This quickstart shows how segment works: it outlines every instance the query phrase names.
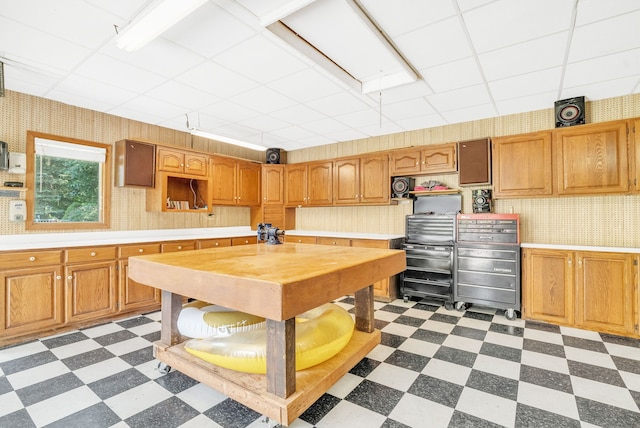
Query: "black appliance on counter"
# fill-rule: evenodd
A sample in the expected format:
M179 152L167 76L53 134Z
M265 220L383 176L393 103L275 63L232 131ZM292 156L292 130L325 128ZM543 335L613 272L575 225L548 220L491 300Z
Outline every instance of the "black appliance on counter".
M414 214L406 216L405 225L405 242L402 247L406 253L406 269L401 275L401 294L406 302L412 297L427 298L443 301L447 309L453 309L453 291L455 266L454 251L456 235L456 217L461 209L461 195L418 196L414 201Z
M458 214L457 222L456 267L454 285L454 299L456 303L456 309L461 310L469 302L505 310L505 317L510 320L516 319L515 311L521 310L521 266L519 228L519 214L488 214Z

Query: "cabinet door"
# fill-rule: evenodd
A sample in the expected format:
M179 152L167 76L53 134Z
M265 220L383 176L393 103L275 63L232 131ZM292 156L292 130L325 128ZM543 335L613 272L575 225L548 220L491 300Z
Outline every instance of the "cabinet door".
M161 244L161 252L164 253L182 251L196 250L196 242L190 240L188 241L174 241Z
M333 202L338 205L348 205L357 204L360 200L360 162L359 158L338 160L334 162L333 193Z
M381 155L377 156L370 156L361 158L360 163L360 203L365 204L387 204L390 200L389 157L386 155Z
M333 204L333 184L332 186L333 177L332 170L333 166L333 162L323 162L319 163L308 163L307 200L307 205L322 206L329 206Z
M211 239L199 240L197 243L197 249L201 249L216 248L231 246L231 238L214 238L216 239Z
M116 143L115 177L115 186L122 187L148 187L153 188L155 185L155 172L156 168L155 163L156 146L153 144L140 142L129 140L121 140Z
M421 154L420 150L414 149L409 150L395 150L391 152L390 159L390 170L391 176L399 176L414 175L420 173L421 163Z
M120 295L119 298L119 310L123 311L153 306L157 307L161 301L161 295L160 290L153 287L142 284L132 280L128 276L128 260L121 260L118 262Z
M236 160L223 157L213 157L211 167L212 205L236 205L237 198L236 191Z
M523 300L523 318L532 319L567 325L572 325L574 320L573 271L573 252L566 251L524 248L522 253L523 261L523 276L522 280Z
M607 123L575 126L556 130L554 134L554 147L556 162L557 194L566 195L627 192L629 189L627 147L627 121L618 121Z
M231 238L231 245L233 246L246 245L253 244L257 244L257 235L255 236L251 236L235 237Z
M170 149L162 147L159 147L157 151L157 166L159 171L182 173L184 169L184 153L180 151Z
M457 169L456 143L453 143L424 148L421 152L421 172L429 174L444 173L455 173Z
M262 203L266 205L281 205L285 203L284 194L284 165L277 164L279 165L262 165Z
M36 332L41 329L49 328L60 325L64 322L63 311L63 297L61 275L63 266L56 266L0 271L0 279L2 286L0 293L0 308L2 308L2 315L0 319L0 331L3 338L16 335Z
M67 282L66 289L66 322L89 320L102 317L114 313L116 309L115 282L116 261L73 265L66 267L66 278Z
M307 197L307 168L306 164L298 164L294 165L286 165L285 170L285 202L287 206L302 206L306 205Z
M629 334L634 332L633 302L634 296L633 271L633 258L632 254L588 252L576 252L576 315L575 324L579 327L613 333Z
M553 194L552 177L552 143L550 131L513 136L493 138L492 143L493 148L492 165L492 175L494 188L493 197L516 197L549 195Z
M255 206L260 205L260 186L261 168L260 164L251 162L237 162L237 177L236 184L237 200L237 205L248 206Z
M207 155L203 154L194 153L186 152L184 155L184 173L186 174L198 176L207 176L207 171L208 159Z

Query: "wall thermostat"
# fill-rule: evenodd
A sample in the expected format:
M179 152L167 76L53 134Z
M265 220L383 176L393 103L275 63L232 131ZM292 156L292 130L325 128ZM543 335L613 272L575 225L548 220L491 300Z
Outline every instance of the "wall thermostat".
M15 222L21 222L25 221L26 211L26 205L24 200L9 200L9 220Z

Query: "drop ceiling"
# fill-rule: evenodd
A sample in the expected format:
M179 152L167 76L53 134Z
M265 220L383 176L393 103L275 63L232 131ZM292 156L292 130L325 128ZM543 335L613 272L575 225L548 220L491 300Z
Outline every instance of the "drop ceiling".
M128 53L116 47L116 29L122 29L154 1L142 0L0 0L0 61L4 62L6 89L186 132L187 125L229 137L289 151L338 142L554 107L554 101L583 95L587 101L640 93L640 2L636 0L357 0L359 5L417 76L415 81L392 88L363 93L278 37L266 27L265 20L292 5L303 4L307 18L324 0L211 0L138 51ZM327 20L325 14L316 21L325 30L313 33L315 45L338 41L336 57L355 58L368 49L359 38L336 28L343 15ZM295 27L300 20L293 15L281 21ZM375 55L368 54L359 64L371 61L376 68Z

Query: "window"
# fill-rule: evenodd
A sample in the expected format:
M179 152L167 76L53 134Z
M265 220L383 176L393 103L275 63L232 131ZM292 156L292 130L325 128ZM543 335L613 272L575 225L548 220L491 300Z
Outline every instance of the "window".
M30 230L50 230L89 229L109 227L110 169L110 146L103 144L28 131L27 136L27 151L28 155L27 166L27 217L26 228Z

